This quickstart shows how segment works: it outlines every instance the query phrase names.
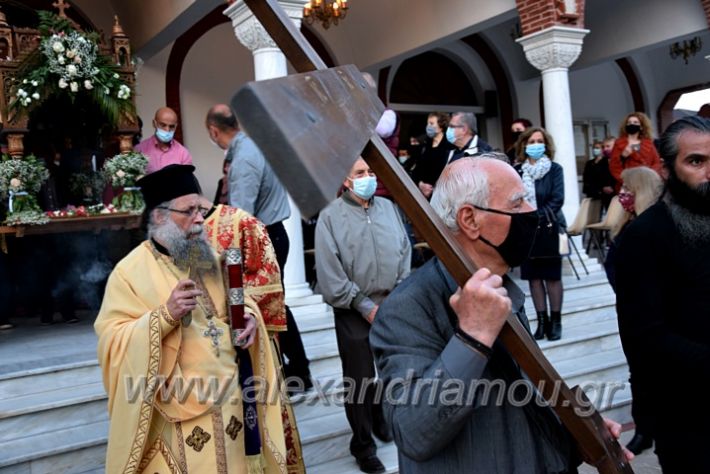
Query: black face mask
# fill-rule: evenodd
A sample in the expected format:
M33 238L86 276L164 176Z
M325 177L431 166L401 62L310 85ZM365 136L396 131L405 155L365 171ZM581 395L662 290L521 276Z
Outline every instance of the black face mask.
M514 142L517 142L519 138L523 132L517 131L513 131L512 133L511 131L512 138Z
M517 267L527 259L531 250L535 239L539 218L537 211L533 211L521 213L514 213L481 207L473 205L473 207L480 210L498 214L506 215L511 217L509 232L503 242L499 245L494 245L482 236L478 237L486 244L495 249L510 267Z
M640 125L634 124L628 124L625 126L625 130L627 134L632 135L638 133L641 129Z

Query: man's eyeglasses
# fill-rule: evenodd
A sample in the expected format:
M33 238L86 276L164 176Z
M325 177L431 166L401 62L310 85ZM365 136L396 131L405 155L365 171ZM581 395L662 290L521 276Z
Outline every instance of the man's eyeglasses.
M203 218L207 216L211 210L210 208L198 207L191 207L185 210L177 209L166 207L157 207L158 209L162 209L181 214L185 215L192 218L196 217L197 214L200 214Z

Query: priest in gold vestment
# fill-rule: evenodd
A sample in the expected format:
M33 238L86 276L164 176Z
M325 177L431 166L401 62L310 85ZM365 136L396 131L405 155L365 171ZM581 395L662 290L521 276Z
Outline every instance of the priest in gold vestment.
M227 312L227 301L222 271L204 236L203 221L208 210L200 206L197 183L192 174L194 167L187 165L171 165L144 178L141 183L147 207L149 237L118 264L110 276L95 328L99 337L98 356L107 393L110 424L106 466L106 473L286 473L287 466L281 405L273 356L258 305L248 294L244 295L246 326L240 337L250 356L254 386L243 392ZM257 434L257 456L254 451L253 433Z

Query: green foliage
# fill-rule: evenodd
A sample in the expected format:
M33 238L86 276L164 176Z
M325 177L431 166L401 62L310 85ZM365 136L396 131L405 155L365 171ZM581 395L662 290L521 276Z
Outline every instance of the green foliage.
M135 186L138 179L145 175L148 163L148 158L144 155L138 152L131 152L124 154L119 154L108 160L104 164L103 171L106 181L115 187Z

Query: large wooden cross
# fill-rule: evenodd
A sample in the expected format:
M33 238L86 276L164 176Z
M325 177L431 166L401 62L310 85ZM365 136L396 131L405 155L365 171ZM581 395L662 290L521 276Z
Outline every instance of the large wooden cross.
M329 70L275 0L244 0L249 7L294 67L300 74L272 80L249 83L237 92L232 102L241 125L259 146L304 213L310 215L330 201L358 155L362 155L461 287L478 268L464 252L383 142L373 131L384 107L353 65ZM544 355L529 333L515 316L510 315L499 337L521 368L538 387L576 441L584 460L603 473L633 473L619 444L609 433L601 417L579 387L570 389Z

